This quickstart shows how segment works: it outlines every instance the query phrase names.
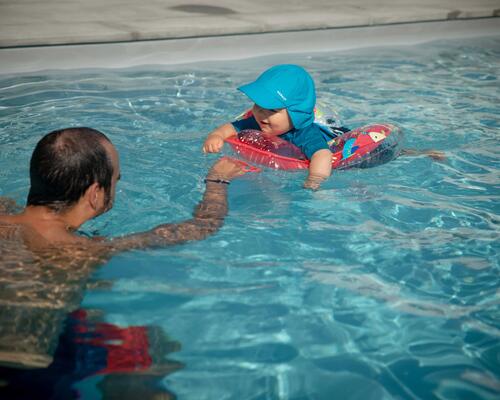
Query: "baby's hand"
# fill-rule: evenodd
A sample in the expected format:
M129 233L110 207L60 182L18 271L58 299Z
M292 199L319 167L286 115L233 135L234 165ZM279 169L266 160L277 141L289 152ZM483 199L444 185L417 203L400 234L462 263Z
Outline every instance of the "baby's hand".
M303 186L306 189L310 189L314 191L318 190L320 187L321 183L327 179L326 177L318 175L313 175L309 174Z
M209 134L205 141L203 147L203 152L206 153L215 153L219 152L222 148L224 144L224 141L222 137L216 133Z

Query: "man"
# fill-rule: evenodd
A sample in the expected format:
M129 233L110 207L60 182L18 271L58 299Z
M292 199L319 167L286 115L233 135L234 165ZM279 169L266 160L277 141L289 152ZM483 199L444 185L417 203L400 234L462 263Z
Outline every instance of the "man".
M118 153L107 137L100 132L89 128L71 128L51 132L39 141L33 153L30 165L30 178L31 184L26 207L21 213L14 215L0 215L0 238L11 239L15 236L36 249L56 243L84 245L99 253L110 253L121 250L173 244L193 240L199 240L214 232L221 226L227 210L227 187L231 179L244 173L238 162L225 158L217 162L208 173L206 180L206 191L201 202L195 210L193 219L179 223L161 225L149 231L107 241L95 241L75 234L76 230L85 222L102 214L111 209L114 200L116 184L120 177Z
M163 224L148 231L111 239L82 237L75 232L85 222L102 214L111 209L120 172L118 153L108 138L99 131L88 128L70 128L51 132L41 139L33 152L30 164L30 186L26 208L12 215L13 201L0 202L0 331L0 373L7 373L10 368L46 368L52 361L64 323L70 312L78 308L87 280L94 267L105 262L112 255L123 250L171 245L192 240L200 240L220 229L227 211L227 190L230 180L244 173L240 162L223 157L213 165L206 178L206 190L191 219L179 223Z

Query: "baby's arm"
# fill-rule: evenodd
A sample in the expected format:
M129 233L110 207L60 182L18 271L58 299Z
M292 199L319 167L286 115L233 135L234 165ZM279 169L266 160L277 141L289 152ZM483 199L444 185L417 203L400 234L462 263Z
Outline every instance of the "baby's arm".
M310 161L309 170L308 176L304 184L304 188L315 190L319 188L321 183L330 176L332 167L332 154L330 150L326 149L322 149L315 152L312 157Z
M224 140L231 136L235 136L237 133L235 129L231 123L226 123L213 131L208 135L203 145L203 153L215 153L219 152L222 148L224 144Z

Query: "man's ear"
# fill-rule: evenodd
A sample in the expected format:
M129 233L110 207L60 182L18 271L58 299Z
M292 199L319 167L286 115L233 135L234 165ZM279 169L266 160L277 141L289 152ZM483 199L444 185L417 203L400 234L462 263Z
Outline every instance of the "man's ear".
M85 193L85 197L86 197L88 203L93 210L97 210L99 206L98 203L99 196L102 189L101 188L97 182L95 182L89 186Z

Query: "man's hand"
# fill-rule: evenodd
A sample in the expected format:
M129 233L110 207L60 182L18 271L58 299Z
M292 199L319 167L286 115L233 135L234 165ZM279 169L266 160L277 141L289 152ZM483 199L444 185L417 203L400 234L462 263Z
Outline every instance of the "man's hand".
M246 164L234 159L227 157L221 157L212 167L207 175L207 179L221 179L229 181L236 177L240 176L246 173Z

